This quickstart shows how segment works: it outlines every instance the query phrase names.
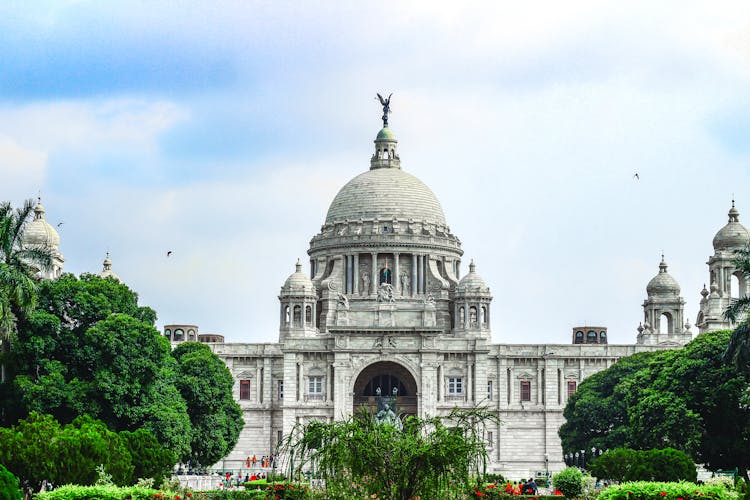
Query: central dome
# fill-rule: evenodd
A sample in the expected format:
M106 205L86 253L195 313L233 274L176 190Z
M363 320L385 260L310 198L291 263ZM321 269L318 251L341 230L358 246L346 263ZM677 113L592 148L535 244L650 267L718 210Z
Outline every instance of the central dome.
M446 225L444 213L440 204L433 192L422 182L414 176L398 168L379 168L364 172L347 183L336 196L330 206L326 218L326 223L340 222L345 220L376 219L390 220L394 218L419 220L440 225Z

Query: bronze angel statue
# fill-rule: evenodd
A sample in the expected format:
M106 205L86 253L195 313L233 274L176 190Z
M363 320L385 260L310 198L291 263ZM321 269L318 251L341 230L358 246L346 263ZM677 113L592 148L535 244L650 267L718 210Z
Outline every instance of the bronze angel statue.
M388 127L388 115L390 112L390 101L392 93L387 98L383 98L378 92L377 96L380 102L383 107L383 114L382 118L384 127Z

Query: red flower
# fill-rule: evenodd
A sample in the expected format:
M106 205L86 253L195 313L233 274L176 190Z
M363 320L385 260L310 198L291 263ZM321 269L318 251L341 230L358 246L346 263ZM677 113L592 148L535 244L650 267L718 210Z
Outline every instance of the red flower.
M683 498L681 497L677 497L677 500L683 500Z
M667 496L667 493L663 491L661 493L660 491L660 496L664 497Z

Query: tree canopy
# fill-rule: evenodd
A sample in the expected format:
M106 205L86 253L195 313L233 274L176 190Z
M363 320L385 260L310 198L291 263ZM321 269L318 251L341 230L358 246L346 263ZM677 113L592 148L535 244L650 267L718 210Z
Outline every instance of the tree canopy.
M750 465L750 414L743 402L748 383L732 366L724 362L723 354L729 343L731 331L702 333L682 349L640 354L621 359L611 367L584 380L563 411L567 421L559 432L565 452L594 447L601 449L627 447L642 450L657 448L674 448L690 454L696 462L705 463L709 469L738 468L745 473Z
M172 353L177 363L177 371L176 386L190 409L189 413L192 429L191 452L182 457L183 462L197 466L213 464L225 455L230 448L236 443L244 423L241 409L232 396L233 378L226 366L205 344L187 342L176 347Z
M240 409L232 399L232 377L224 364L207 346L183 347L172 353L169 341L153 327L157 315L152 309L138 305L138 295L117 280L85 274L79 278L64 273L58 280L40 282L36 309L18 322L18 332L8 358L10 371L15 375L10 383L0 385L0 417L5 425L12 424L32 411L53 415L61 423L72 422L77 416L86 415L102 420L111 430L136 432L140 428L147 430L174 455L174 459L190 458L193 464L210 465L228 453L236 443L242 424ZM209 435L208 439L199 438L205 433ZM185 379L195 386L187 387Z

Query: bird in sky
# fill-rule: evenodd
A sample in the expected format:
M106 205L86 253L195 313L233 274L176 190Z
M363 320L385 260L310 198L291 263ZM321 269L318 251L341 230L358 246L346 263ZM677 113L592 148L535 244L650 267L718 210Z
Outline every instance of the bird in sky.
M170 257L172 253L171 249L169 252L168 250L166 256L169 257Z
M60 227L65 223L62 221L58 223L57 226L58 227Z
M636 172L633 176L634 179L639 180L640 180L640 178L639 173Z

